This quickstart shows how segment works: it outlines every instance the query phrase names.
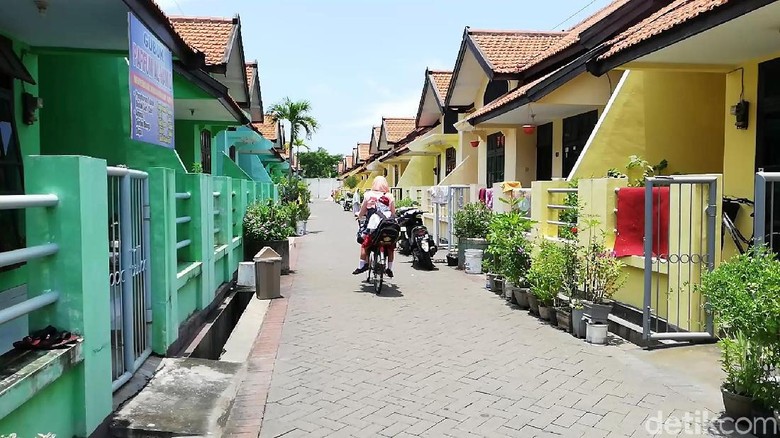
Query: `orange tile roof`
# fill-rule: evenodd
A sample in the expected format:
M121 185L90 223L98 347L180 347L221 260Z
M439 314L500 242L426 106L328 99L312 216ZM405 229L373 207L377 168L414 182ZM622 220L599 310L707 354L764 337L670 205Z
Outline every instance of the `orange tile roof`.
M416 129L416 118L383 118L383 122L385 129L387 141L389 143L396 143L403 139Z
M538 79L520 87L508 93L476 111L472 113L467 117L464 120L468 121L501 107L522 97L533 87L549 77L555 72L552 72Z
M584 32L603 20L607 19L620 8L633 0L615 0L600 10L585 19L567 31L567 34L556 43L549 47L548 49L541 52L531 61L520 67L520 71L524 71L546 59L572 46L578 42L583 32Z
M226 64L233 33L237 25L237 19L208 17L189 17L173 16L169 18L176 31L192 48L204 53L208 65Z
M347 168L349 169L353 167L354 163L353 156L350 155L345 157L346 163Z
M360 161L364 161L368 159L370 156L370 143L358 143L358 158Z
M610 49L599 57L600 60L609 58L626 49L660 34L698 16L712 11L727 4L730 0L675 0L649 17L620 34L609 42Z
M432 79L436 89L441 97L443 98L446 96L448 88L452 78L453 72L451 71L428 71Z
M279 122L271 115L266 113L263 123L253 123L252 125L260 132L262 136L268 140L273 141L278 140L278 128Z
M564 32L500 31L490 30L474 30L468 29L468 35L476 45L483 56L490 64L495 73L519 73L521 66L533 60L539 53L548 49L568 34Z

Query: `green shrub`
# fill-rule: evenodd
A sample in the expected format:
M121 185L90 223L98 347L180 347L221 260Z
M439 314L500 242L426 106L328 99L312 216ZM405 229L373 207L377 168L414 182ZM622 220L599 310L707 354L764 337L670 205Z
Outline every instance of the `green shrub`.
M243 219L244 237L248 240L260 242L283 240L295 235L295 216L289 206L270 203L256 202L248 207Z
M487 208L484 204L478 202L465 205L463 209L454 214L453 234L459 238L480 238L485 239L489 232L489 225L493 214L491 210Z
M419 203L411 198L403 198L405 199L398 200L395 202L396 208L409 207L419 207L420 205Z
M544 240L540 245L540 252L533 260L527 275L527 279L531 286L532 293L536 296L540 303L546 306L550 306L554 304L555 299L562 288L564 283L564 276L565 256L561 247L554 243Z
M524 280L531 263L532 243L527 239L526 234L530 230L532 225L531 221L523 217L516 211L493 215L489 225L487 255L486 259L488 271L502 275L514 285L520 285Z

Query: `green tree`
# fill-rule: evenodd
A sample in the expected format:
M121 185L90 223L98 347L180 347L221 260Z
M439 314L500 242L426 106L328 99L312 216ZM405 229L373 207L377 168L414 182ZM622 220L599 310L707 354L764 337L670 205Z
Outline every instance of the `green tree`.
M343 157L340 155L333 155L323 148L318 148L318 151L298 153L299 162L304 176L308 178L326 178L333 177L336 172L334 168Z
M302 139L301 131L305 132L305 138L310 139L312 134L319 128L319 124L315 118L310 114L312 110L310 102L306 100L293 101L287 96L282 102L272 105L270 111L277 119L287 121L290 126L289 146L288 153L292 156L292 147L299 145L298 139Z
M344 184L349 190L353 189L357 186L359 181L355 175L351 175L345 179Z

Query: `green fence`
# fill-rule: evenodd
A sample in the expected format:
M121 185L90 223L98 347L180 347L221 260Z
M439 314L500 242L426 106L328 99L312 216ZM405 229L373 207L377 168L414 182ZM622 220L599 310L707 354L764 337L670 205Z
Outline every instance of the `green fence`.
M39 433L53 433L59 436L87 436L111 413L112 377L109 266L107 259L109 244L108 232L107 169L105 160L74 156L32 156L25 161L25 185L28 194L42 196L0 197L0 208L25 209L28 248L46 249L10 254L0 252L0 264L22 257L26 262L28 299L25 303L0 310L0 323L27 317L31 331L50 325L80 334L84 341L69 349L21 354L14 368L6 368L0 391L0 435L35 436ZM277 198L276 188L271 184L200 174L182 174L170 169L148 168L151 268L152 350L163 355L178 340L181 325L211 304L220 285L231 280L242 257L242 218L250 202Z

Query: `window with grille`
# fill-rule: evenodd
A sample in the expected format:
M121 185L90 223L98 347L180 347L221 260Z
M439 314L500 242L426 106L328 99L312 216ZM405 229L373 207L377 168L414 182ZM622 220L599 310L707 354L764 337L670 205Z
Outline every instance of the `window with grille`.
M504 180L505 149L505 137L501 132L492 134L487 137L487 173L487 179L486 183L488 187L492 187L493 184Z
M23 179L22 155L18 139L18 135L14 118L14 101L12 89L6 87L13 83L10 77L0 74L0 195L19 195L24 194ZM24 228L24 209L0 211L0 252L9 251L25 247ZM0 271L14 269L17 265L0 268Z
M455 169L456 165L456 149L452 147L446 149L445 154L445 174L448 175Z

